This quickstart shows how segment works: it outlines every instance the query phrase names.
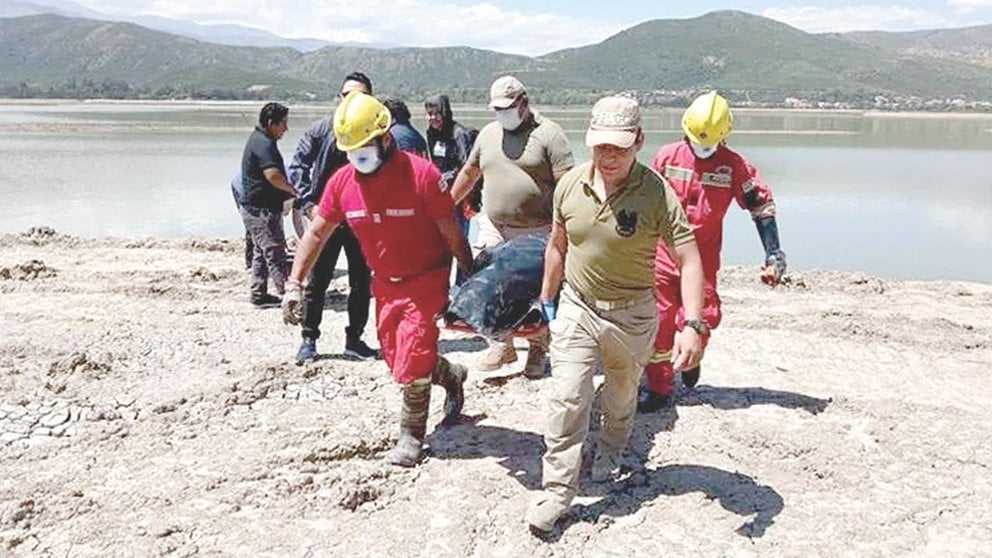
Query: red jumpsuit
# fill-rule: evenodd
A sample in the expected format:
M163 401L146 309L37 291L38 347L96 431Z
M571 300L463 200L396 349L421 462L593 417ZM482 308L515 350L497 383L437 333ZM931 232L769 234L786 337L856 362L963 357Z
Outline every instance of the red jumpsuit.
M440 173L427 159L397 150L376 173L369 175L358 174L352 165L343 166L329 180L318 209L320 215L332 223L348 222L362 249L372 274L372 291L376 299L378 335L384 358L398 384L406 384L430 376L438 360L438 337L437 318L447 301L448 283L452 254L437 226L437 220L452 219L454 208L452 199L444 190Z
M760 179L757 171L743 156L723 145L709 159L699 159L694 155L688 142L684 140L660 147L650 166L668 180L681 202L694 232L701 257L704 277L704 309L701 317L710 329L715 329L721 321L720 299L717 290L717 273L720 267L724 216L732 200L736 200L739 206L750 211L754 219L775 216L775 206L770 188ZM683 319L679 272L675 257L664 244L660 242L656 256L656 283L659 329L655 344L655 354L646 370L649 390L666 395L672 394L674 374L671 358L675 334L682 326ZM708 336L702 340L705 346Z

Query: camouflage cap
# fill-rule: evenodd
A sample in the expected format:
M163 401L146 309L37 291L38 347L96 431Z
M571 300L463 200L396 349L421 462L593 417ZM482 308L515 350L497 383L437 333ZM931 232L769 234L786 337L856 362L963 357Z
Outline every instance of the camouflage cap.
M636 142L641 123L639 105L636 99L620 96L608 96L597 101L593 107L590 125L586 135L586 145L591 148L597 145L608 144L623 148L628 148Z
M522 95L526 93L526 89L522 83L516 77L507 75L499 78L492 83L490 90L490 100L489 107L493 109L504 109L510 106Z

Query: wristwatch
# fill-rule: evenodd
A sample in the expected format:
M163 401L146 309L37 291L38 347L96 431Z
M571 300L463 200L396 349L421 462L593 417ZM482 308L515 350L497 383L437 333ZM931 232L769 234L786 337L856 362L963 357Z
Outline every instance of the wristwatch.
M709 334L709 328L702 320L696 319L686 319L683 323L683 328L687 327L692 329L696 331L701 336Z

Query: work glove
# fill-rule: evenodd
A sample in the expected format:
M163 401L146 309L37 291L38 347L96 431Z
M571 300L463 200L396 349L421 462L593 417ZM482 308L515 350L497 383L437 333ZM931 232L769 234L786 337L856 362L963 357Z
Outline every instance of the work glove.
M773 287L781 283L782 278L785 273L787 268L786 264L785 253L779 250L778 252L769 256L766 260L766 264L761 273L761 280L766 284Z
M555 319L557 314L557 302L553 300L549 301L541 301L541 310L542 316L546 322L550 322L549 323Z
M288 325L299 325L303 320L303 293L301 285L295 282L287 282L281 305L283 315L284 323Z

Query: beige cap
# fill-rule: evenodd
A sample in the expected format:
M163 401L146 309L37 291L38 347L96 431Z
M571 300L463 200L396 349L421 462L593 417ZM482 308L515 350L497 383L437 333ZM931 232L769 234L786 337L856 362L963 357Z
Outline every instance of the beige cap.
M629 97L609 96L600 99L593 107L590 125L586 135L586 145L591 148L597 145L608 144L623 148L627 148L633 145L636 141L641 122L638 100Z
M512 76L503 76L494 81L490 89L490 100L489 107L493 109L503 109L507 108L511 105L522 95L526 93L524 85L516 78Z

